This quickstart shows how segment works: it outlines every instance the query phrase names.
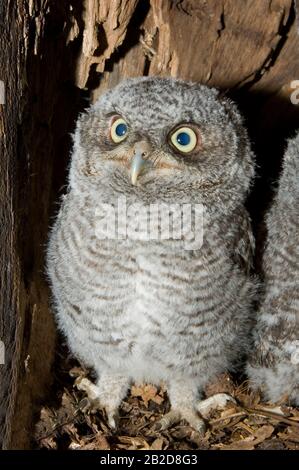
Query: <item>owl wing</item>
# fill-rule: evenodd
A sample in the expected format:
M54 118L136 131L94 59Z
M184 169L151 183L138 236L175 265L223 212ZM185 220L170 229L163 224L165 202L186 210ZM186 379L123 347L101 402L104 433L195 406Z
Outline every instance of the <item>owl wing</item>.
M255 249L255 242L254 237L252 232L251 221L248 212L244 209L238 216L237 222L235 225L236 229L234 243L234 249L233 254L234 262L237 263L242 271L249 275L252 270L253 266L254 255Z

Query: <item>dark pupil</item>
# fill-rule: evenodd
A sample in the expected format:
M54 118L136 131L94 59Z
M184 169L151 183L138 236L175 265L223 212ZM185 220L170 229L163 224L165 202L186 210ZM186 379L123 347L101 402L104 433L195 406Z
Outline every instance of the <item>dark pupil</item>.
M180 145L185 146L189 144L191 140L190 136L186 132L182 132L177 135L177 141Z
M123 123L121 123L117 125L115 131L117 136L121 137L125 135L127 131L127 125Z

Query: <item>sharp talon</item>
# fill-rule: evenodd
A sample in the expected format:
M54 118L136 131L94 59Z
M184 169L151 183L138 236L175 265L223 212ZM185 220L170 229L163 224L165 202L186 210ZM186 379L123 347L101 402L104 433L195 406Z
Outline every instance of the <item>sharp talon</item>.
M95 413L99 410L104 411L107 419L107 423L110 429L113 430L117 429L119 419L118 410L124 391L124 386L127 386L127 379L122 377L118 379L114 377L99 380L96 385L88 379L84 377L78 377L75 382L76 387L80 390L85 392L88 395L80 402L83 412ZM115 392L115 386L117 386L116 393Z
M114 412L112 413L107 414L107 418L108 424L111 430L115 431L117 429L119 421L119 417L117 413Z
M157 432L160 432L162 430L162 426L159 420L158 422L154 423L153 430Z
M84 413L86 413L89 409L90 411L91 405L91 404L88 398L86 397L82 399L79 403L79 409Z
M201 435L205 433L206 429L206 424L202 417L200 416L199 415L197 411L193 409L189 410L186 410L186 412L181 414L183 417L194 430Z
M101 405L98 399L96 400L91 400L90 398L86 397L82 399L79 404L79 407L83 413L88 413L95 414L98 410L102 409Z
M196 426L196 427L193 428L199 433L199 434L204 435L206 431L206 423L202 420L200 420Z
M99 395L99 391L97 386L94 384L88 379L79 377L80 378L76 379L75 384L78 389L78 390L85 391L89 399L92 401L97 399Z
M159 425L159 431L167 430L167 429L176 424L181 420L181 413L177 411L172 410L169 412L160 419L156 424L158 427Z

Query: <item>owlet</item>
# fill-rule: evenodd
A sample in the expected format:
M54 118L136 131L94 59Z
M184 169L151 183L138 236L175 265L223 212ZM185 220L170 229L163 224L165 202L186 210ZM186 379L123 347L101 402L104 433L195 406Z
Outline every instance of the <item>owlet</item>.
M165 418L163 426L184 418L196 429L202 429L199 403L204 387L224 371L234 369L247 349L252 315L251 306L255 288L250 272L253 243L250 221L244 204L254 173L254 160L246 130L236 106L217 91L200 85L170 78L144 77L125 81L107 92L78 119L71 161L68 189L50 236L47 261L58 323L73 353L96 371L98 378L96 385L89 382L89 395L105 409L111 426L115 426L119 405L132 382L165 383L171 403L171 411Z
M299 405L299 134L294 139L289 141L285 155L278 190L266 220L268 233L267 242L263 260L264 282L264 294L258 314L257 325L254 331L255 346L247 368L252 387L261 387L265 398L274 402L288 397L294 404Z

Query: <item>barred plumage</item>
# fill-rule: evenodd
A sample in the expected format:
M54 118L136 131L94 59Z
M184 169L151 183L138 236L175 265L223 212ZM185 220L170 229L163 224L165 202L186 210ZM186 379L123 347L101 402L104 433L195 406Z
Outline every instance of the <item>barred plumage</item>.
M261 387L265 397L274 402L288 397L291 402L299 405L299 134L295 138L289 141L285 155L278 190L266 220L268 233L267 242L263 263L265 293L259 310L257 325L254 333L255 347L248 366L248 373L253 387Z
M166 382L172 406L196 428L198 421L194 403L206 384L219 373L235 367L242 354L247 351L254 283L250 275L250 267L253 245L249 218L244 203L254 171L253 157L240 115L231 102L218 96L218 92L203 86L172 79L142 78L128 80L108 92L79 119L75 134L68 192L64 199L50 238L48 253L48 271L52 286L58 323L68 340L71 350L98 373L97 391L112 423L119 404L132 381ZM126 198L127 204L141 203L147 205L161 203L202 204L204 208L203 245L195 250L186 249L186 239L153 240L101 239L97 236L97 209L102 203L117 204L120 196ZM169 144L168 134L180 124L200 127L201 148L186 156L179 155ZM151 147L147 157L152 166L138 176L138 184L133 185L130 179L130 164L135 146L141 141ZM129 136L117 145L112 144L108 131L111 126L111 115L121 116L128 124Z

